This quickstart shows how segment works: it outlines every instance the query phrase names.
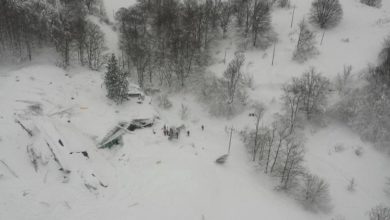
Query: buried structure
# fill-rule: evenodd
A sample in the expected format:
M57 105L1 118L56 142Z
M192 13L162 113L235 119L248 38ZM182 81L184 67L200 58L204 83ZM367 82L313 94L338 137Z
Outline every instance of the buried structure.
M109 131L106 135L100 142L98 146L98 148L111 148L114 146L123 145L123 140L122 136L126 133L130 133L135 130L153 126L155 119L155 118L151 119L135 119L130 122L121 122Z

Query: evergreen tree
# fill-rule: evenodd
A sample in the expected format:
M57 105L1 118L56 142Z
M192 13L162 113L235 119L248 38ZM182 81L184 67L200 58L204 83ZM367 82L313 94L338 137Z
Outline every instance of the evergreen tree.
M126 74L121 71L120 70L117 63L117 59L113 53L112 55L108 62L107 69L107 70L104 81L107 91L107 97L112 100L118 104L120 104L124 102L127 98L128 86L128 82L126 78Z

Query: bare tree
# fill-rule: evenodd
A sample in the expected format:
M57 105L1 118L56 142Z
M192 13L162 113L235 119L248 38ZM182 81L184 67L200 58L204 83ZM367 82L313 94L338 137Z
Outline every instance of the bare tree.
M273 159L272 164L270 168L270 172L271 174L274 170L276 166L279 161L282 148L284 146L285 142L287 139L291 134L290 129L290 125L288 121L282 116L276 116L278 117L275 123L276 131L276 136L274 141L276 145L275 146L275 150Z
M180 116L181 120L186 120L188 119L190 114L189 107L183 104L181 104L181 107L179 111Z
M325 77L323 77L321 73L316 71L314 67L313 67L306 71L300 79L301 87L303 90L302 110L306 113L307 118L310 119L315 115L323 112L326 105L327 97L328 92L329 94L329 84L330 86L329 80Z
M324 29L336 26L341 20L343 15L343 11L341 5L338 0L314 0L310 11L310 21L315 24L319 26L320 28Z
M370 210L369 215L369 219L372 220L390 220L390 207L387 207L383 205L378 205Z
M241 69L244 63L245 59L245 55L241 53L236 51L234 59L229 63L227 68L224 73L224 81L226 86L227 98L227 103L228 103L231 108L232 103L233 104L236 93L237 88L242 79L242 74Z
M255 161L258 150L261 149L261 157L262 157L264 142L261 141L263 135L259 133L261 132L261 127L260 123L264 113L265 108L263 107L265 106L259 103L256 103L254 106L254 113L252 113L252 116L255 117L255 131L254 129L255 134L254 137L253 156L252 160Z
M250 19L252 12L252 5L253 1L257 1L255 0L245 0L242 2L245 9L245 20L244 35L246 38L249 33L250 29Z
M117 18L121 23L120 32L121 30L121 47L126 53L131 60L136 69L137 73L138 83L141 88L144 88L145 74L147 67L150 63L151 59L151 45L149 39L150 35L147 31L146 25L147 27L146 21L147 19L146 8L142 4L126 9L122 8L117 14Z
M99 26L90 22L88 22L86 26L85 40L84 42L87 55L88 66L90 69L97 70L101 67L102 63L102 53L105 48L104 47L104 36L102 32L100 30Z
M283 86L283 94L282 99L284 103L286 113L286 117L289 122L289 132L293 133L294 129L299 121L301 112L306 114L306 118L310 120L313 119L313 116L319 116L324 112L329 91L329 87L330 83L328 79L322 76L321 73L317 73L314 68L311 68L306 72L299 78L295 77L288 83Z
M169 99L167 94L165 93L158 95L156 99L156 100L158 104L158 108L159 107L163 109L170 109L172 107L172 103Z
M61 58L59 65L63 67L69 66L74 56L73 55L77 53L79 61L83 66L85 63L85 45L87 16L92 13L88 8L93 8L100 4L98 1L81 1L77 0L57 1L25 1L1 0L0 17L0 45L1 57L5 57L6 54L11 55L15 55L20 60L31 59L35 49L42 47L51 47L54 45Z
M268 173L268 171L270 163L272 151L272 149L274 145L275 136L277 127L276 124L277 123L272 123L272 124L271 128L267 129L265 134L265 147L267 147L266 158L266 162L265 173Z
M304 62L310 58L311 57L315 56L318 52L317 48L315 46L316 41L315 38L316 37L314 33L309 28L305 20L302 20L299 25L299 36L295 50L293 54L293 60L295 60L299 62Z
M53 31L52 36L53 34L53 40L56 47L56 50L59 52L62 59L61 64L64 67L68 67L70 64L70 55L71 43L72 39L70 29L70 25L68 20L63 17L68 17L68 15L62 15L64 16L59 16L60 18L59 20L55 20L53 21L54 25Z
M351 76L352 70L352 66L350 65L346 66L344 66L342 75L339 73L336 77L335 87L339 94L344 94L348 93L351 88L349 88L351 82L352 74Z
M292 133L295 127L298 118L298 114L300 110L300 108L302 104L304 94L302 93L303 89L301 83L300 83L298 78L293 78L291 83L285 84L283 87L283 94L282 99L284 102L285 107L290 126L289 127L289 133Z
M287 190L294 186L296 182L297 177L303 173L304 171L302 164L304 157L304 149L301 140L297 139L295 135L286 139L285 147L284 152L284 160L281 171L281 175L280 179L281 189Z
M252 24L251 30L252 34L252 42L254 47L256 47L259 35L262 35L267 32L271 29L271 22L270 7L268 2L267 1L259 0L255 0L253 9L252 20L251 22Z
M247 11L248 7L247 4L248 4L252 1L250 0L249 1L243 0L233 0L233 8L236 18L237 25L240 27L244 25L246 15L245 17L245 15Z
M315 175L310 174L306 174L303 178L303 184L300 191L301 195L301 201L304 206L309 209L313 211L327 211L329 208L330 199L329 190L329 184L319 177Z
M220 4L222 4L220 12L220 26L222 30L223 34L223 39L224 37L225 39L229 24L230 23L233 12L232 7L230 4L230 2L223 2Z
M379 55L379 64L376 66L369 66L364 74L367 83L363 87L352 89L348 93L343 95L341 100L337 103L336 108L337 113L340 115L340 119L346 120L351 127L360 134L363 139L372 142L378 147L384 150L389 150L390 142L390 136L388 135L390 131L390 116L387 111L390 107L390 95L389 91L390 81L390 38L387 38L384 43L383 48Z
M283 8L287 8L290 7L290 0L278 0L278 2L277 2L279 7Z

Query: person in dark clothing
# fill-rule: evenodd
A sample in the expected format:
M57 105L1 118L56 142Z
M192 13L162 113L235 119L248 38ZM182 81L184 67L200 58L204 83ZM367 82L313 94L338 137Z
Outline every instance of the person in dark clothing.
M204 130L204 125L201 125L201 128L203 132Z
M187 136L190 136L190 132L191 131L187 130Z
M168 136L173 137L174 132L172 128L170 128L169 131Z
M163 135L166 136L166 125L164 125L163 128Z

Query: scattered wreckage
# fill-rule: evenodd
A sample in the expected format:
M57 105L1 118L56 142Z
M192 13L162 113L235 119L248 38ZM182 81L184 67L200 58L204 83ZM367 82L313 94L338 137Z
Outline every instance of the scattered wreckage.
M29 138L29 142L27 145L27 154L36 173L44 173L39 170L47 170L43 181L46 181L47 173L54 170L59 171L60 177L60 181L67 184L71 178L78 178L88 190L94 193L98 193L98 187L108 187L95 173L91 168L91 165L89 161L91 155L87 152L85 144L93 146L93 141L89 142L88 138L84 139L76 138L78 134L74 132L66 126L61 125L58 121L53 120L47 117L40 117L33 120L25 120L15 119L15 123L19 125L23 131L25 131ZM0 161L1 164L8 169L13 176L18 177L16 173L3 161Z

